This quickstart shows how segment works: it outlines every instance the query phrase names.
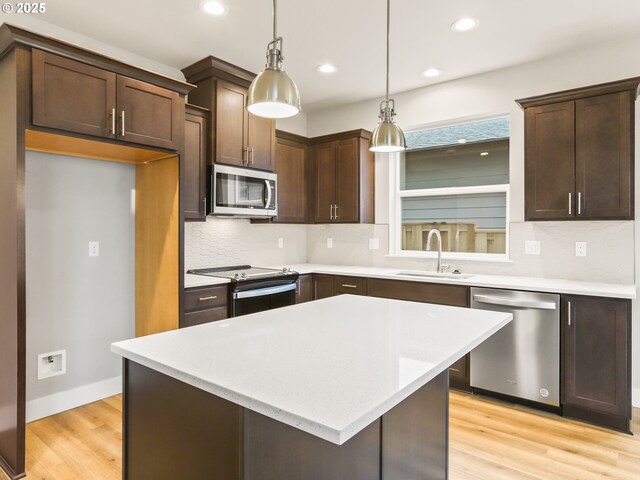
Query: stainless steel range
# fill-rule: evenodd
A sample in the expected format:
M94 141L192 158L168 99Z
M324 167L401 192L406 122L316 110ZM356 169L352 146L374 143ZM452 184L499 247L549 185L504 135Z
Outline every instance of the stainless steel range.
M229 279L231 284L229 290L230 316L234 317L294 304L296 296L296 284L299 274L286 268L282 269L275 269L255 267L248 265L235 266L190 270L186 273L206 276Z

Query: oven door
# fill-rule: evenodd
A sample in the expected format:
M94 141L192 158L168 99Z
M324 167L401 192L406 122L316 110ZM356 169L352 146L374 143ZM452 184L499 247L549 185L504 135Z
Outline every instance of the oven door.
M227 215L251 217L277 216L277 178L276 174L219 165L214 165L213 174L211 179L213 204L213 215Z
M286 284L240 291L231 292L231 316L234 317L287 306L295 304L296 296L296 283L290 283Z

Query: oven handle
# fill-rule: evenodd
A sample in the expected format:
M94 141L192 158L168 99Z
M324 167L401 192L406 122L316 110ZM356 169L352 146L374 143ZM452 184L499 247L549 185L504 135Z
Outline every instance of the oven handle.
M240 299L264 296L291 291L296 289L296 283L289 284L267 288L263 288L232 293L232 299Z

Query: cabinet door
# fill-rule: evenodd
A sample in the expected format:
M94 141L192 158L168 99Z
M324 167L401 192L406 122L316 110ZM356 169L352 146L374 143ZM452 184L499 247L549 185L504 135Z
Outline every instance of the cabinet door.
M286 144L278 142L276 146L276 152L275 171L278 176L278 216L274 221L280 223L307 223L307 198L306 177L307 173L306 166L306 146L302 145Z
M327 142L315 146L315 172L316 176L315 191L315 210L314 221L317 223L326 223L333 222L336 193L336 142Z
M228 314L227 307L220 307L212 309L203 310L185 313L181 326L182 328L199 325L221 320L228 318Z
M633 146L632 125L632 110L634 106L635 95L629 91L576 100L576 190L580 204L576 203L577 218L592 219L633 219L633 182L631 171Z
M275 123L273 120L260 117L251 114L247 112L248 136L248 140L247 145L250 150L248 159L250 166L261 169L271 171L273 170L273 158L275 155Z
M119 139L132 143L174 150L178 149L183 129L184 104L181 102L180 95L176 92L123 76L117 76L117 98L119 121Z
M357 138L336 141L336 156L337 160L336 177L336 210L334 216L334 220L341 223L354 223L359 221L359 198L360 184L359 151Z
M335 296L336 295L335 288L335 283L334 276L330 275L318 274L313 274L313 296L314 300Z
M296 303L304 303L313 300L313 282L312 275L309 274L305 275L300 275L300 276L297 282L296 295Z
M215 162L242 166L246 165L247 155L247 122L248 114L245 109L247 89L229 82L218 80L216 86L216 114Z
M184 164L184 172L181 182L182 197L185 220L206 220L206 194L208 154L208 144L209 121L206 114L192 113L187 112L185 116L185 131L183 160Z
M456 389L469 391L471 390L470 381L470 354L467 354L456 362L449 368L450 380L450 386Z
M573 296L565 296L563 300L562 343L562 401L564 409L575 407L581 409L579 415L584 419L593 421L585 411L624 417L630 416L630 303L624 300L607 299ZM574 411L569 416L578 416Z
M33 124L38 126L106 138L115 138L116 126L116 74L38 50L32 49L32 92Z
M575 128L574 101L527 108L525 112L525 220L562 219L573 219L575 215Z

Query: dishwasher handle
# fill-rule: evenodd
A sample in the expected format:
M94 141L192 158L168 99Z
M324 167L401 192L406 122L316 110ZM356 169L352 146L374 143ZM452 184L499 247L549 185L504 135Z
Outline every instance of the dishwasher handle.
M547 310L556 310L557 306L556 302L552 302L521 299L511 299L503 297L478 294L473 294L473 300L480 303L515 307L528 308Z

